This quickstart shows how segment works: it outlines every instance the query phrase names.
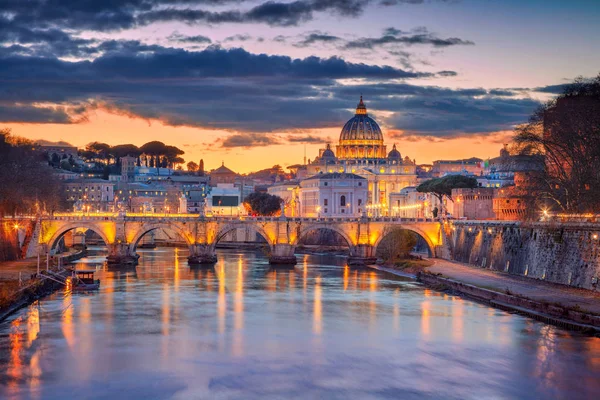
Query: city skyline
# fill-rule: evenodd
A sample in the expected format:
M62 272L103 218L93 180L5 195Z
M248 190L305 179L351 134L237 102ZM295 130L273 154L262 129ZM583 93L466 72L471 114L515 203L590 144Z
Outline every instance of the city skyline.
M352 116L361 93L372 115L382 127L386 144L422 164L438 159L493 158L510 138L514 125L526 122L530 114L576 76L597 76L600 57L594 38L600 33L594 22L600 14L600 6L594 1L513 2L433 1L304 1L275 3L260 1L129 1L118 6L40 3L25 9L17 3L8 6L3 17L0 78L5 86L0 103L0 125L25 138L67 142L80 147L92 141L141 144L155 139L183 148L186 161L205 160L207 170L220 166L223 159L232 170L244 173L278 164L285 166L302 162L305 152L311 160L327 142L336 145L343 123ZM565 20L578 20L578 24L564 24Z

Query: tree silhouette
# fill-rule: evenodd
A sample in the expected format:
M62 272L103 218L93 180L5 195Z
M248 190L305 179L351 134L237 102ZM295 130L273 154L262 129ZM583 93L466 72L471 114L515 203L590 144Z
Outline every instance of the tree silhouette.
M591 80L578 79L572 84L567 86L562 94L539 109L533 114L528 123L517 128L513 151L522 154L543 156L545 160L543 171L529 176L529 186L534 196L530 197L562 211L575 213L599 212L600 206L600 75Z

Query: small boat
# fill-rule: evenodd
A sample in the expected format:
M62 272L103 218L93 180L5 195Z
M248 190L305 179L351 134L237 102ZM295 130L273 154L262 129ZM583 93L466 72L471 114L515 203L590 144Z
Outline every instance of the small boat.
M72 282L72 290L77 291L81 291L98 290L100 285L100 279L94 279L95 270L73 270L71 282Z

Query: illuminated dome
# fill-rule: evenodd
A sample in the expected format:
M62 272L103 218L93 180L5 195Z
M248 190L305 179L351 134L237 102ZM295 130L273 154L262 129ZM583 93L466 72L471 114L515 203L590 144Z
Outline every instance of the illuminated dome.
M369 117L361 95L360 101L357 107L355 116L348 121L342 129L338 145L336 150L338 159L378 159L387 158L386 149L384 144L382 131L376 121Z

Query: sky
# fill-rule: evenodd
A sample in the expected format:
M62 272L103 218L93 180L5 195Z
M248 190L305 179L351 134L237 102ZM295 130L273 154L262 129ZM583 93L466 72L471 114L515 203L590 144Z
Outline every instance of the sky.
M595 77L600 71L600 0L295 0L0 0L0 128L10 128L14 134L36 140L63 141L81 147L94 141L116 144L132 143L138 146L155 139L182 148L186 162L203 160L208 171L224 163L237 172L244 173L278 164L286 166L314 158L327 143L337 145L341 127L352 115L362 93L370 115L381 125L389 149L395 143L402 154L424 164L440 159L485 158L496 156L504 143L509 143L514 126L526 122L532 112L576 77Z

